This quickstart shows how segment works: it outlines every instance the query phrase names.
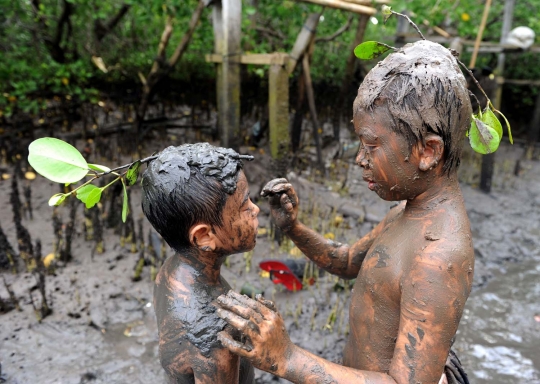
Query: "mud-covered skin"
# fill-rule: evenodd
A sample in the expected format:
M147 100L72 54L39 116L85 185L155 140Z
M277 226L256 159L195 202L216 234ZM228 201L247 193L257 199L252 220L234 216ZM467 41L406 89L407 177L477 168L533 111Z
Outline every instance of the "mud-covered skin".
M331 363L292 344L287 336L280 315L247 298L235 301L223 296L218 299L221 307L217 314L250 339L245 345L220 334L220 339L232 351L250 360L255 366L296 383L378 383L421 384L445 382L443 371L472 283L474 264L470 227L456 173L462 139L468 120L465 115L470 112L470 103L460 96L465 94L463 75L452 65L451 55L440 46L426 56L426 47L433 43L420 42L418 51L412 50L409 63L400 56L408 53L398 52L388 57L378 70L361 87L355 106L355 131L362 143L357 159L370 189L386 200L403 202L396 207L366 236L350 246L329 241L298 221L298 198L291 184L284 179L271 180L263 189L262 195L269 198L272 216L276 223L306 256L328 271L344 278L357 278L351 296L349 325L350 333L343 355L343 365ZM405 86L400 94L384 96L385 80L397 73L403 74ZM396 115L403 122L412 124L413 146L409 136L394 126ZM453 106L459 116L444 116L440 112L452 110L443 104L449 100L458 104ZM368 100L372 91L382 96L385 100ZM406 99L413 89L419 92L411 99ZM427 120L438 127L429 127L423 123ZM399 107L385 103L401 103ZM455 93L450 96L444 87ZM459 141L450 141L453 134Z
M227 255L253 249L255 245L258 222L257 215L260 209L249 200L249 189L245 174L241 170L237 176L235 192L228 198L222 213L223 223L220 227L207 225L203 223L193 226L189 233L193 246L167 259L156 277L154 293L154 304L158 324L160 360L172 383L253 383L254 374L252 365L245 359L240 358L222 346L216 336L228 325L216 315L213 302L218 296L227 292L231 288L220 275L220 268ZM230 336L240 340L240 333L227 326Z
M211 284L201 270L206 267L197 258L176 255L169 258L162 267L156 279L154 294L154 300L159 332L159 352L161 363L172 383L253 383L253 367L246 359L242 359L223 348L217 339L217 334L225 328L226 323L215 314L215 308L211 303L220 295L231 289L227 282L221 277ZM220 265L214 265L211 272L216 275ZM235 331L235 337L239 338L239 334Z
M157 185L167 193L170 193L180 185L185 184L189 179L191 175L191 168L195 167L200 170L203 175L212 177L219 180L228 194L234 193L236 186L236 182L240 159L251 160L254 158L249 155L240 155L231 149L211 146L209 143L197 143L195 144L187 144L177 147L170 146L162 151L159 155L158 159L150 163L149 167L155 168L154 173L150 172L145 172L143 176L143 183L147 183ZM159 178L151 176L154 174L165 174L168 176Z

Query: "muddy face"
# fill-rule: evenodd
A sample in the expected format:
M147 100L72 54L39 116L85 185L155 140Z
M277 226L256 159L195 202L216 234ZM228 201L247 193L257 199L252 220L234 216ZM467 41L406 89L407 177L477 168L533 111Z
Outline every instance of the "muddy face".
M385 127L406 137L410 151L417 142L423 143L426 135L435 134L442 138L444 145L444 172L448 174L456 170L459 164L463 140L466 131L470 126L470 120L472 112L466 81L455 59L449 50L439 44L427 41L419 41L412 44L408 44L379 63L367 74L359 89L353 108L354 115L361 114L365 111L372 112L383 104L389 111L388 117L384 122Z
M224 254L232 254L251 250L255 247L257 234L258 222L257 215L261 209L250 200L247 180L243 172L240 172L235 193L228 198L222 213L223 219L223 225L220 227L214 227L215 233L218 239L217 252Z
M360 149L356 159L357 164L364 169L363 178L368 184L369 189L376 192L383 199L389 201L409 200L415 197L425 189L428 175L419 170L420 157L417 145L410 150L406 138L388 128L389 115L387 109L383 106L371 112L363 111L356 113L354 119L355 131L361 142Z

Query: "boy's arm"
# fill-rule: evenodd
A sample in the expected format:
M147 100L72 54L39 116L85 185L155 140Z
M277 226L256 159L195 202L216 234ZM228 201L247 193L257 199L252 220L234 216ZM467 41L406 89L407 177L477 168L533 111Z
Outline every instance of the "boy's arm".
M401 303L399 332L389 373L392 377L399 378L406 372L411 382L437 382L442 372L461 318L465 304L471 290L474 262L468 251L468 246L460 246L459 240L442 239L431 244L421 253L415 256L408 270L401 279Z
M269 198L271 214L276 224L295 244L303 253L320 267L335 275L345 278L356 278L367 252L375 239L381 232L390 216L395 216L403 207L394 209L369 233L352 246L340 244L327 239L298 221L298 197L292 185L284 178L271 180L263 189L261 195Z
M265 300L260 298L256 301L231 292L226 296L219 296L218 301L222 307L217 314L251 339L251 345L243 345L233 340L222 332L218 336L224 346L233 352L250 360L255 367L272 373L296 383L320 382L335 383L438 383L443 371L446 359L471 287L472 277L472 261L457 255L458 262L452 261L456 251L450 251L451 244L444 244L428 247L423 254L417 255L410 269L403 275L400 322L399 330L394 353L388 374L377 372L357 370L332 363L301 349L290 342L281 317L277 311L270 309ZM350 324L352 333L358 324Z

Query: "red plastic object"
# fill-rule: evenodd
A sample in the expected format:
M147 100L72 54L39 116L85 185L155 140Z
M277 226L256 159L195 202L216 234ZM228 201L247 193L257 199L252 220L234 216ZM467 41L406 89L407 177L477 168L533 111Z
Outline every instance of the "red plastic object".
M282 284L290 291L297 291L302 290L303 286L302 282L297 275L295 275L287 265L281 261L277 260L267 260L263 261L259 264L260 268L270 273L270 278L274 284Z

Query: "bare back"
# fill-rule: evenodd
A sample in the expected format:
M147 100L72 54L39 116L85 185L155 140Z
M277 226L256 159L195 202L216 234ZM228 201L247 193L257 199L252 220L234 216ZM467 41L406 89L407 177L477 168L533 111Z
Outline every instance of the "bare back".
M227 324L216 315L211 301L231 288L222 277L218 285L209 285L203 282L198 282L200 275L193 266L179 260L176 255L166 260L156 279L154 294L154 303L158 324L160 361L168 376L171 383L253 383L253 367L246 361L233 354L221 346L216 336Z

